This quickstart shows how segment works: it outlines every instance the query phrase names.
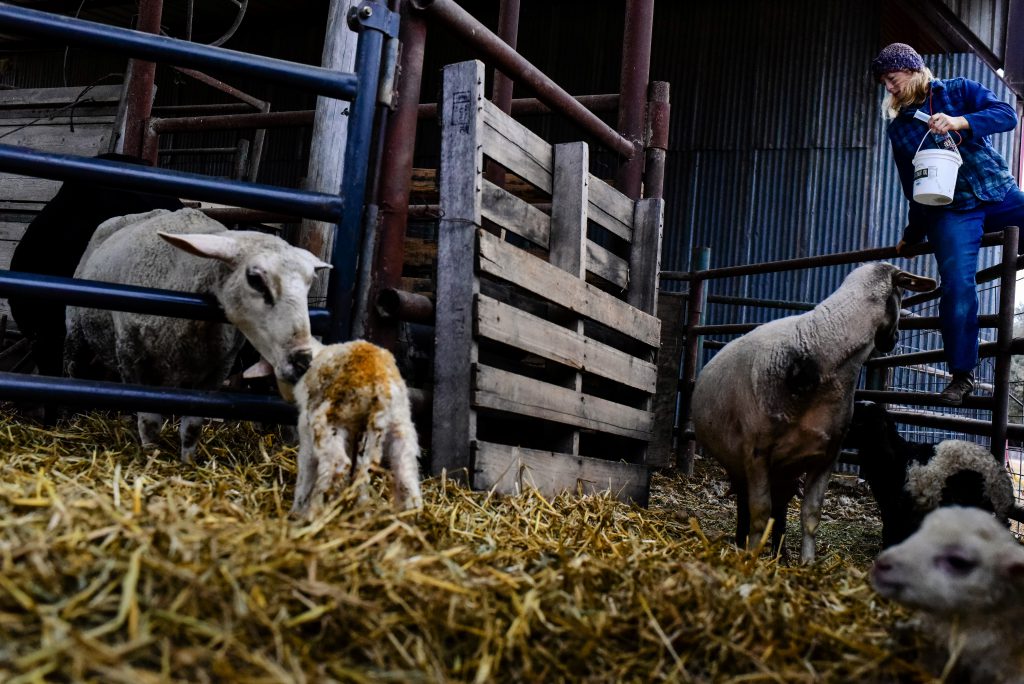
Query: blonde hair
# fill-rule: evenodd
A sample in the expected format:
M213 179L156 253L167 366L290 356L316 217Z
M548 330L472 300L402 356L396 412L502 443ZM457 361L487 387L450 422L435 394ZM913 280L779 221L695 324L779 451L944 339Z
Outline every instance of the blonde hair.
M921 69L910 72L911 75L903 91L895 95L887 92L882 102L882 117L887 120L893 119L899 114L901 110L912 105L919 105L923 103L929 94L931 82L934 78L932 72L926 66Z

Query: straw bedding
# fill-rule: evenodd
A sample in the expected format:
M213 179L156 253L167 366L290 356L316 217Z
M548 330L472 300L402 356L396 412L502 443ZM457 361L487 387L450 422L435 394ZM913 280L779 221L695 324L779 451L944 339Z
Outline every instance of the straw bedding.
M424 483L425 510L395 516L389 508L387 475L378 476L368 503L345 496L309 525L287 520L295 474L294 449L248 424L207 426L195 468L178 464L170 429L163 454L142 453L124 419L90 414L51 430L28 426L2 412L0 432L0 681L148 682L495 681L925 681L926 675L914 663L918 646L911 637L894 643L890 627L905 614L873 594L864 575L878 541L877 522L856 486L839 484L830 489L820 542L822 560L811 568L788 566L733 549L728 540L734 510L714 467L702 461L696 478L656 477L651 508L640 510L603 497L545 499L533 492L503 499L437 479Z

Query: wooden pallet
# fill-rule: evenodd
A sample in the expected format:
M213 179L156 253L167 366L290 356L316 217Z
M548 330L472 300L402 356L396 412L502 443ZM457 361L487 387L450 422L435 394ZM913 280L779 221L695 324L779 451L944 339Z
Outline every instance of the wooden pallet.
M652 401L657 381L656 355L661 329L655 310L663 208L663 200L632 200L589 173L586 143L548 144L483 98L484 66L476 61L447 66L444 75L437 282L433 433L430 463L432 473L465 474L471 486L510 494L530 485L549 495L567 490L587 493L610 490L620 498L646 504L650 482L646 451L653 429ZM484 159L491 159L532 186L532 196L550 196L550 215L483 177Z

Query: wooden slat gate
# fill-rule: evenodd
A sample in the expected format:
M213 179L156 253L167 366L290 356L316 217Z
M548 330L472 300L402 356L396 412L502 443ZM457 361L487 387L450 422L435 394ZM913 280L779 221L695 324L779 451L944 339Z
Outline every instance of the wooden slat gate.
M655 311L663 209L663 200L632 200L588 172L588 146L584 143L548 144L483 98L483 65L475 61L445 67L437 283L433 434L430 463L432 473L467 474L471 486L510 494L530 485L549 495L565 490L589 492L611 490L617 497L646 505L649 483L646 449L654 426L651 405L658 373L654 361L661 329ZM486 157L551 196L550 215L483 178Z

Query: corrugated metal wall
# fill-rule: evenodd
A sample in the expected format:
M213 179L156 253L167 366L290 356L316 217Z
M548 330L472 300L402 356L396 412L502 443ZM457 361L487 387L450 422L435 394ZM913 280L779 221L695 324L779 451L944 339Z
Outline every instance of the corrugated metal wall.
M990 48L995 55L1002 57L1005 51L1005 38L1009 4L1008 0L943 0L943 2L970 30L976 36Z

